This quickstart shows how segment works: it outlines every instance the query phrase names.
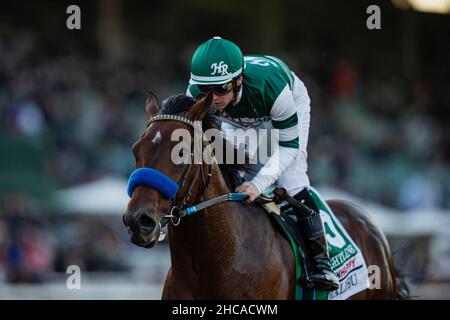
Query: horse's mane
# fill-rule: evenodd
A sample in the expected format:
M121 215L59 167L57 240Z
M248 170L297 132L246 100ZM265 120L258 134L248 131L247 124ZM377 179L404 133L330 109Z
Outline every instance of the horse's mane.
M240 184L242 179L241 177L243 173L252 175L256 169L255 165L250 164L248 152L244 152L244 164L237 164L238 155L242 155L242 150L238 149L227 140L223 138L224 153L230 150L233 150L234 160L232 164L219 164L220 171L229 189L233 192L235 187ZM161 109L158 112L158 114L170 114L174 115L178 114L185 113L194 105L196 101L195 99L184 94L177 94L169 97L163 101ZM217 116L210 112L203 117L202 122L202 130L205 131L209 129L214 129L221 130L221 122Z

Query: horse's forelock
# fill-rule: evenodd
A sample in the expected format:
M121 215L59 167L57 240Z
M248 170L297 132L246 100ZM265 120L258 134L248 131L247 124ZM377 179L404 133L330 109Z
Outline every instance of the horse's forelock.
M189 111L189 109L196 103L195 99L184 94L177 94L179 95L174 95L167 98L163 101L163 105L159 113L160 114L169 114L174 115Z

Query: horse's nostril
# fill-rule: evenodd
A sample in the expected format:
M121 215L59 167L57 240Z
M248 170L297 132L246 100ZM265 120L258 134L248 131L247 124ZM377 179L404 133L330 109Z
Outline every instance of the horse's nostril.
M139 218L139 223L140 227L150 230L153 230L156 226L156 222L150 217L144 214L142 214Z

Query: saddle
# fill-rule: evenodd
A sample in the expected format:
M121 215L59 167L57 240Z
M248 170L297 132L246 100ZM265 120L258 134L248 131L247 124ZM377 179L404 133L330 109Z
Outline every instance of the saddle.
M312 260L307 251L306 246L297 223L295 210L306 211L312 210L287 194L284 188L276 187L260 195L254 202L264 208L271 218L272 218L281 234L290 242L296 261L296 296L294 299L299 300L303 295L303 299L312 299L315 295L315 290L312 284L309 280L309 275L312 270Z

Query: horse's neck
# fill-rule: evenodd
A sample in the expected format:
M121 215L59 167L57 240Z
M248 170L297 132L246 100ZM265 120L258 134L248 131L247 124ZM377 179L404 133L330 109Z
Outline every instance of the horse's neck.
M180 225L176 227L170 227L169 234L172 264L172 269L179 268L186 268L199 263L213 267L221 268L220 264L227 264L223 259L233 259L237 250L240 236L242 236L242 230L240 230L240 220L243 219L238 212L242 213L242 205L234 202L224 202L182 219ZM230 192L220 172L219 168L215 166L214 171L209 184L199 202Z

